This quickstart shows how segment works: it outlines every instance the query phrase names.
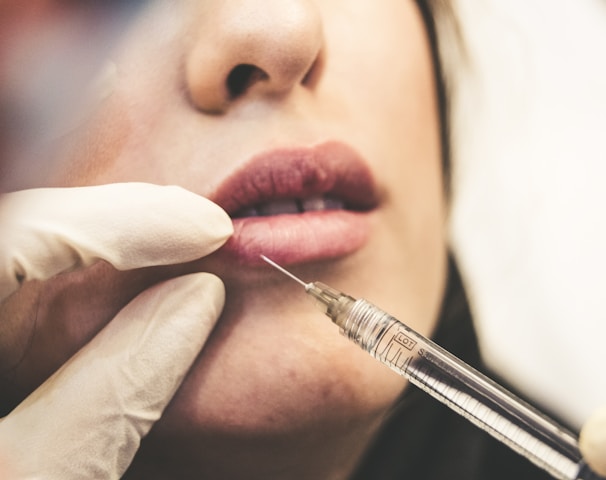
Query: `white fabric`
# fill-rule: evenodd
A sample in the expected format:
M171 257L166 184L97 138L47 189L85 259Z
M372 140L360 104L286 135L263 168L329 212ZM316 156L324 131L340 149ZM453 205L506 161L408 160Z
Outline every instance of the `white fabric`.
M144 291L130 303L88 344L0 423L0 478L23 479L118 479L129 465L143 437L162 413L204 344L223 306L224 290L222 282L212 274L198 273L169 280ZM8 194L1 200L2 264L0 279L3 296L18 288L17 277L45 279L59 272L88 265L98 259L108 260L120 269L189 261L206 255L224 243L233 230L230 219L218 206L178 187L163 187L141 184L121 184L95 187L37 190Z
M606 382L603 376L606 364L606 310L604 300L606 296L606 159L606 3L602 0L455 0L454 7L459 16L468 58L464 67L458 58L449 57L454 88L454 195L451 216L451 239L469 294L484 359L495 372L532 399L550 409L578 428L599 405L606 405ZM445 42L445 54L453 46Z

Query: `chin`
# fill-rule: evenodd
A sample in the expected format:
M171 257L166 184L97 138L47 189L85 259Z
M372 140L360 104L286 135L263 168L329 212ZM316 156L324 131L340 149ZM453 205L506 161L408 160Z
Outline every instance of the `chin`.
M311 309L311 315L299 319L250 315L230 318L234 307L228 307L219 324L156 429L156 433L214 438L219 437L237 439L271 438L279 439L297 432L331 429L357 421L364 422L381 417L402 392L406 382L339 334L338 328ZM288 321L293 325L289 328L282 328ZM250 323L256 324L248 329Z

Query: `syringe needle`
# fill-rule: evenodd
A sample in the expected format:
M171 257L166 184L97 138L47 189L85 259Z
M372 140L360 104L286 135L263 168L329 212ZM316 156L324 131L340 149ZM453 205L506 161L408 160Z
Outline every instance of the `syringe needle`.
M332 318L340 309L344 304L343 300L345 299L345 303L355 301L354 299L339 291L320 282L314 282L306 283L264 255L259 256L266 262L304 287L307 294L316 300L317 306L326 314Z
M282 267L264 255L261 254L260 257L266 262L281 272L297 282L301 285L306 288L308 284L304 282L293 274Z

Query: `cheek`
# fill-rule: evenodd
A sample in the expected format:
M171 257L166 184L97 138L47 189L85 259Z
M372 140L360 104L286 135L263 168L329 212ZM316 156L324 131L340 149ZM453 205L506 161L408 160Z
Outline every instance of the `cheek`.
M406 1L391 1L387 7L377 8L371 1L353 1L347 16L337 12L330 12L330 23L326 29L326 70L325 81L330 82L332 92L340 92L367 108L365 115L371 117L387 114L394 120L402 117L402 110L410 107L409 102L416 102L418 95L432 85L431 57L428 47L424 25L414 2Z
M414 2L390 1L389 7L378 9L367 2L352 2L350 18L334 19L332 30L327 29L327 62L325 80L320 89L323 103L329 106L339 102L344 106L340 111L342 123L355 129L355 144L368 159L386 194L401 206L407 204L415 209L428 198L442 198L441 188L434 188L441 180L439 125L435 95L435 86L431 53L423 22ZM361 30L373 31L373 35L362 35Z
M134 129L129 117L127 108L121 104L117 95L113 95L103 106L96 116L88 124L84 125L68 137L59 155L58 165L51 179L51 186L79 186L106 183L99 179L116 167L117 160L127 148Z

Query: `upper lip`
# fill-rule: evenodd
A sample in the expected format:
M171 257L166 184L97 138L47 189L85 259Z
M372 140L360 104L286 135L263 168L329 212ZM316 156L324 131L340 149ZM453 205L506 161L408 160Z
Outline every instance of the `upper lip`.
M349 146L339 142L327 142L316 146L274 149L254 156L242 167L225 180L209 198L222 207L232 217L239 211L270 201L282 199L302 199L319 195L326 195L342 201L347 209L363 211L376 207L378 200L377 188L370 170L359 154Z

